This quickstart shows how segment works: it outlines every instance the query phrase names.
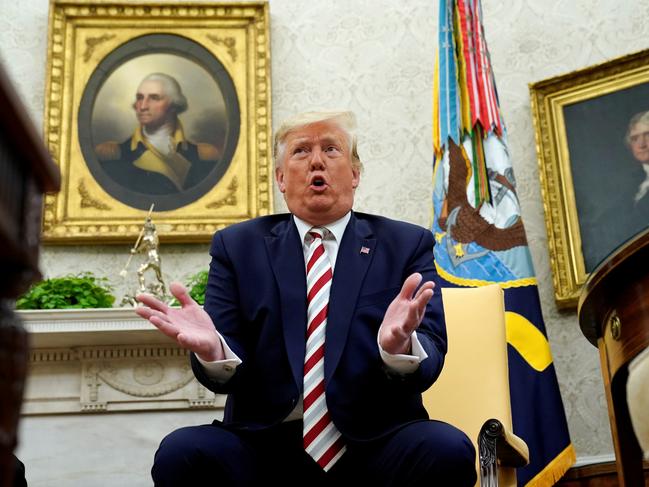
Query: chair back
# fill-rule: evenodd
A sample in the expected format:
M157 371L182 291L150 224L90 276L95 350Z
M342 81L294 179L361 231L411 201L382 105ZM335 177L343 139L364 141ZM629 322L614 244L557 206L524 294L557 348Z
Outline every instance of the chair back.
M505 320L504 295L499 285L494 284L475 288L445 288L441 290L445 313L448 338L448 349L443 370L437 381L423 395L424 404L431 418L447 422L461 429L472 439L478 453L478 435L483 424L489 419L494 418L500 420L508 431L512 430ZM516 486L515 469L499 468L499 486ZM478 458L476 466L479 475L480 470Z

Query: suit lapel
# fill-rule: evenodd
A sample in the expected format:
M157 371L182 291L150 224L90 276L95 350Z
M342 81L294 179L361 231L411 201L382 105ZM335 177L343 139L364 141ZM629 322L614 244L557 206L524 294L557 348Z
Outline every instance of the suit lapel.
M329 381L339 361L346 342L356 304L366 272L373 258L376 241L372 236L371 230L366 221L357 219L353 212L351 218L340 242L330 294L330 302L328 311L324 365L325 369L325 382Z
M280 296L282 325L287 353L292 372L296 383L301 391L303 380L303 364L305 351L306 315L306 281L303 251L297 230L291 218L274 226L270 236L265 237L270 262L274 272Z

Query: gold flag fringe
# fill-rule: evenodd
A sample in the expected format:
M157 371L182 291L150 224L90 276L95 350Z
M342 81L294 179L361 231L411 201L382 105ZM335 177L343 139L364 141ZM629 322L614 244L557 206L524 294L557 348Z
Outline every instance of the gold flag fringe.
M556 457L542 470L525 485L525 487L553 487L576 461L576 455L572 444L571 444Z

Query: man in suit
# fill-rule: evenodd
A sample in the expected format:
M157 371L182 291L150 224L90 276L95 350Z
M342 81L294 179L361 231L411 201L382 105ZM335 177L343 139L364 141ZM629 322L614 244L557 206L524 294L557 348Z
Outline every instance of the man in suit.
M178 115L187 110L188 104L179 84L175 78L164 73L152 73L144 78L138 87L133 107L139 124L132 136L121 143L110 141L98 144L95 149L103 170L114 180L122 186L136 192L153 195L174 194L190 188L201 182L215 166L219 156L219 150L211 144L191 142L186 138Z
M310 112L285 122L275 134L276 180L291 213L258 218L216 232L210 251L212 259L204 309L191 300L181 284L170 286L182 306L176 310L145 294L137 298L145 305L135 311L191 352L191 363L198 380L212 391L228 394L223 422L177 429L163 440L156 454L152 474L156 485L188 485L209 482L221 485L335 485L411 486L424 485L473 486L476 480L474 448L465 434L448 424L428 419L420 397L441 372L447 345L441 297L434 289L437 278L433 258L433 237L427 229L381 217L352 211L354 192L360 180L361 163L357 153L354 119L350 112Z

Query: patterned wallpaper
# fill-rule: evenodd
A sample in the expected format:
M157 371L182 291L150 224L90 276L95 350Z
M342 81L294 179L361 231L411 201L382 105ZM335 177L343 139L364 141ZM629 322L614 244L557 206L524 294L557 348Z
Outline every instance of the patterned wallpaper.
M273 121L276 126L284 117L304 109L346 107L356 111L361 129L360 152L366 168L357 196L357 209L382 214L428 226L431 209L431 84L437 26L437 2L433 0L270 0L272 56ZM483 0L485 27L508 133L525 222L539 282L542 304L572 438L580 459L613 454L597 352L581 335L574 312L559 312L554 303L528 89L528 84L649 47L649 0L620 1L614 0L506 0ZM47 36L48 0L0 0L0 55L37 125L42 125ZM127 256L127 246L102 247L46 247L43 253L42 267L48 277L89 269L110 277L120 294L124 287L117 276ZM169 245L162 248L163 270L166 280L181 279L208 264L207 245ZM286 209L278 192L276 211Z

